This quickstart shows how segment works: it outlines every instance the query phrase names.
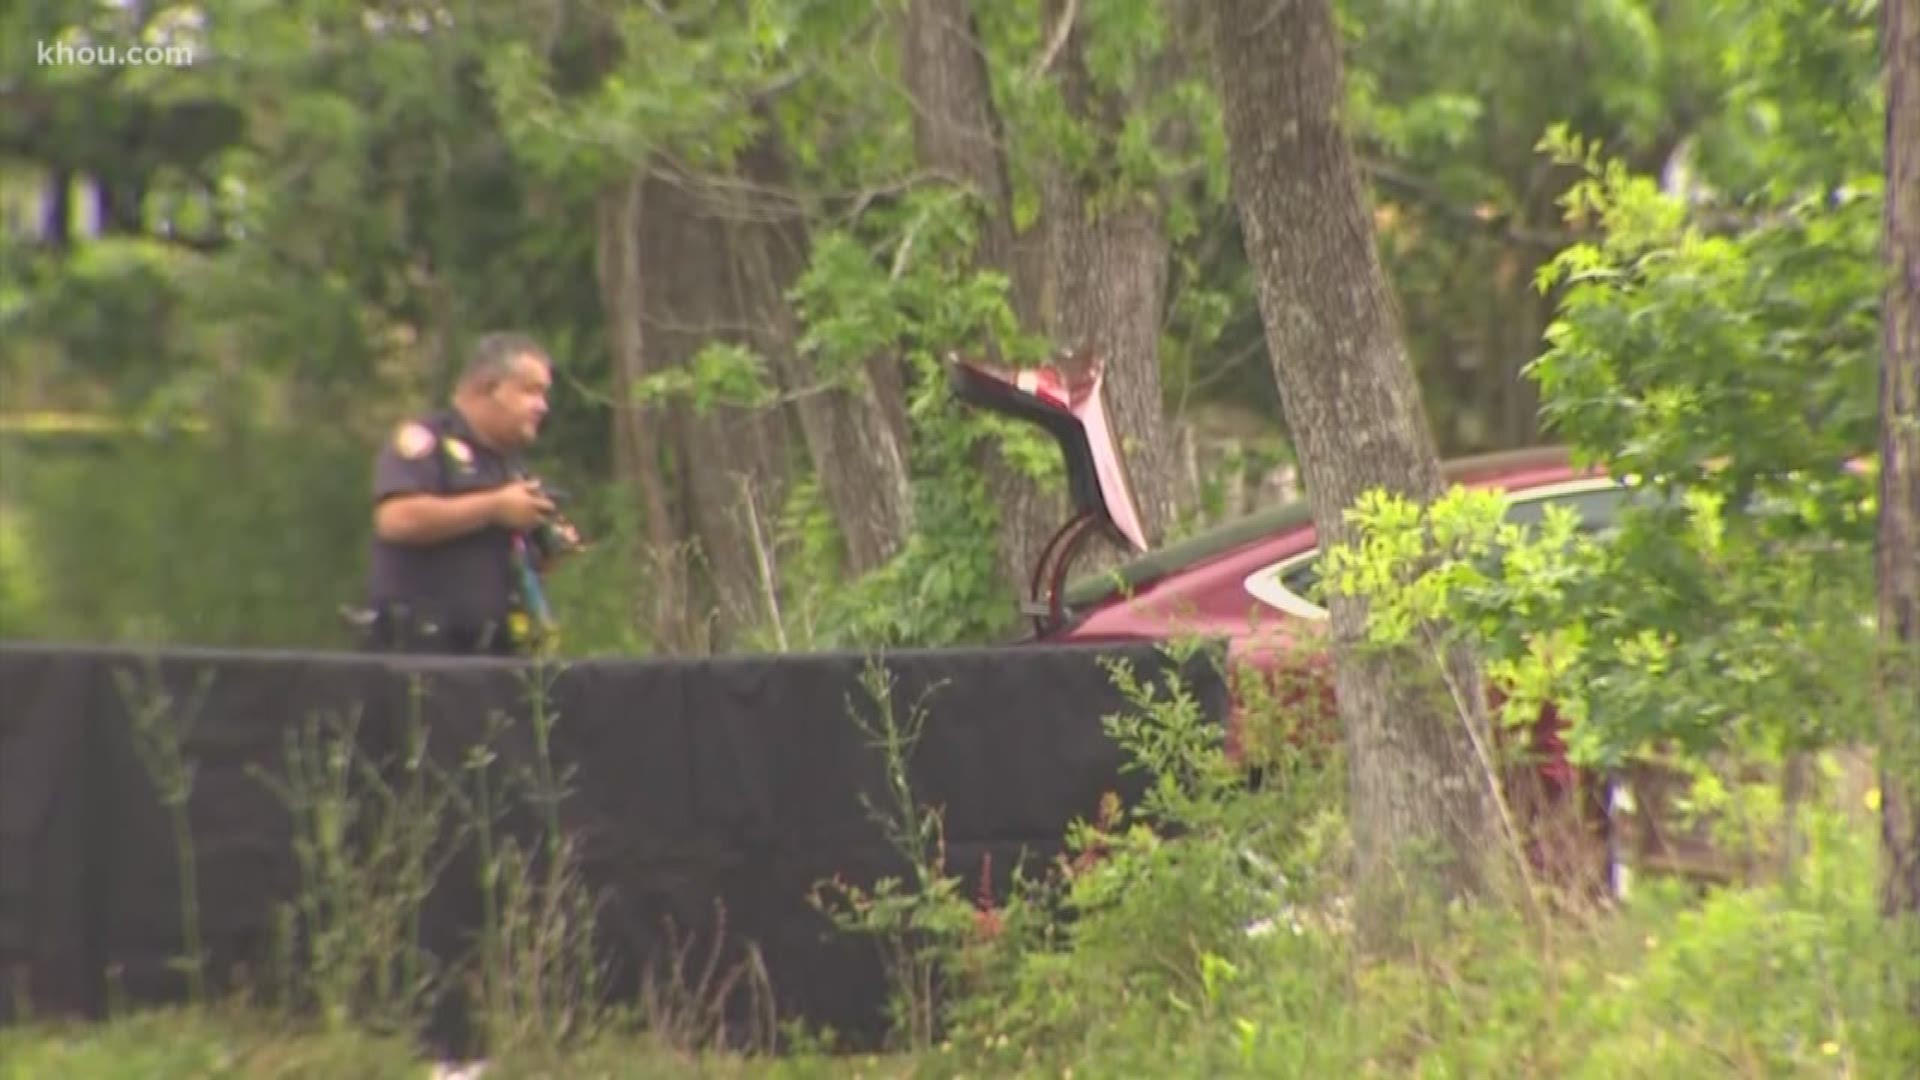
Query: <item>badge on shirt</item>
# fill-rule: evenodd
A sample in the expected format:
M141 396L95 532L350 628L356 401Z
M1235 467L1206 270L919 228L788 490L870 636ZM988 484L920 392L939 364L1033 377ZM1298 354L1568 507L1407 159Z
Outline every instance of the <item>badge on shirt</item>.
M473 463L473 454L471 448L462 440L450 436L442 439L442 445L447 455L463 466L470 468Z
M434 440L432 432L422 424L415 422L407 422L396 430L393 441L396 452L406 459L418 459L423 457L433 448Z

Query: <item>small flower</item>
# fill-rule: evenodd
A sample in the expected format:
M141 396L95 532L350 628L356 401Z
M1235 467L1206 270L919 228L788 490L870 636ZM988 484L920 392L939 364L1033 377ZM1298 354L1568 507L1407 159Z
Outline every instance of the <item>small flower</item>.
M1868 790L1863 797L1863 803L1869 811L1878 812L1881 808L1882 800L1881 791L1877 786Z
M1841 1047L1836 1041L1828 1040L1822 1044L1821 1049L1824 1055L1831 1057L1836 1056L1840 1053Z

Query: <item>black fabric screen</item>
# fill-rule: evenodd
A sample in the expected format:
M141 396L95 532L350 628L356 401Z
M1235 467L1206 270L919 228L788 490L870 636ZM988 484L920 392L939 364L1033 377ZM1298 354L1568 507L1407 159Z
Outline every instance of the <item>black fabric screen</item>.
M286 809L258 774L283 775L286 738L310 718L358 717L359 747L371 760L394 762L416 718L433 764L455 775L483 742L501 776L535 763L531 700L540 685L553 723L550 759L573 775L558 814L601 901L602 948L618 993L632 994L641 967L660 957L668 920L685 932L713 931L719 903L728 942L755 942L766 960L780 1016L832 1027L857 1041L878 1032L885 991L874 943L837 938L806 898L816 883L836 876L861 884L906 869L860 803L860 792L884 800L882 761L849 714L875 715L862 675L872 657L833 653L662 660L583 660L550 670L512 661L175 649L156 652L14 643L0 646L0 1022L14 1018L20 989L34 1014L100 1015L111 999L137 1003L179 999L185 984L171 962L182 949L177 846L130 722L162 690L191 721L184 753L195 771L190 811L200 921L216 988L267 973L276 907L301 889ZM1140 785L1103 729L1103 717L1127 708L1105 664L1122 660L1151 683L1177 667L1155 646L1027 646L897 652L883 657L897 718L923 708L926 721L911 766L917 800L944 810L951 871L977 883L984 857L1001 892L1018 858L1051 858L1073 818L1092 816L1104 791L1130 797ZM448 865L426 907L421 938L447 958L467 945L481 917L471 853ZM1213 655L1201 653L1178 665L1180 676L1217 723L1229 706ZM524 844L538 843L540 815L518 800L498 827ZM459 1040L458 1015L442 1024Z

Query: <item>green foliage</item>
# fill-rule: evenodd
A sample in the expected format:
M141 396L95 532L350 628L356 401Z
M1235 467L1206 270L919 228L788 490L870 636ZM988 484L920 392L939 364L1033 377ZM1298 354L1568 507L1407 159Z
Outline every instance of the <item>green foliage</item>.
M0 493L0 636L13 637L22 636L26 628L41 624L45 617L44 585L40 578L39 559L32 547L19 511L7 503L4 493Z
M1876 265L1880 200L1872 187L1841 198L1798 200L1738 236L1713 236L1686 221L1686 206L1576 137L1557 132L1546 144L1562 161L1587 171L1566 197L1570 219L1593 222L1603 238L1567 248L1541 274L1541 288L1565 287L1547 350L1532 367L1545 399L1544 416L1557 432L1625 473L1644 475L1657 484L1684 484L1728 495L1739 510L1772 496L1784 502L1770 529L1832 529L1840 536L1863 536L1871 516L1859 513L1869 485L1842 465L1873 446L1880 276Z
M239 1010L153 1010L100 1025L0 1030L0 1079L21 1080L47 1076L86 1076L112 1080L148 1080L225 1077L281 1080L326 1075L425 1078L430 1070L406 1040L351 1031L327 1033L280 1023Z
M430 788L425 734L416 717L409 717L396 785L357 750L358 715L314 717L285 733L282 769L249 769L254 779L273 792L288 814L301 884L297 898L277 911L283 985L275 988L284 1004L310 1005L324 1029L335 1032L361 1029L400 1035L433 999L439 978L430 955L413 936L414 925L444 865L438 846L448 820L448 796L437 783Z
M1703 180L1735 204L1789 200L1879 174L1884 137L1883 104L1880 100L1879 0L1843 0L1833 3L1809 3L1802 0L1759 0L1721 7L1734 24L1737 44L1715 57L1729 91L1721 120L1702 131L1697 156Z
M1544 143L1559 161L1584 171L1565 197L1569 221L1597 229L1597 239L1567 248L1541 272L1541 286L1558 290L1559 316L1531 373L1541 387L1544 419L1576 453L1633 486L1603 540L1579 536L1570 519L1549 517L1536 538L1507 524L1497 495L1454 493L1428 508L1376 497L1352 511L1366 539L1328 559L1332 587L1369 600L1378 639L1463 632L1485 649L1495 678L1520 691L1510 705L1535 709L1549 696L1576 722L1570 746L1577 760L1612 764L1659 743L1697 752L1736 747L1761 754L1839 743L1864 732L1870 684L1873 474L1851 464L1873 447L1878 339L1877 202L1871 187L1846 197L1794 200L1732 235L1712 234L1691 221L1687 204L1562 129Z
M1422 644L1432 658L1457 639L1474 645L1504 697L1503 714L1513 725L1529 723L1550 703L1569 723L1568 756L1584 765L1615 766L1658 744L1697 754L1726 749L1762 754L1841 744L1862 733L1869 713L1871 627L1861 623L1858 593L1814 572L1812 562L1731 546L1725 520L1696 496L1692 507L1667 508L1645 488L1633 489L1611 524L1581 521L1566 508L1551 507L1538 526L1513 522L1504 494L1456 488L1426 507L1383 492L1370 493L1349 513L1360 539L1328 551L1321 579L1325 590L1367 602L1369 640L1376 645Z
M1869 656L1874 502L1872 469L1854 467L1873 448L1878 346L1877 196L1871 186L1850 196L1792 201L1734 236L1711 235L1689 222L1684 206L1578 139L1560 135L1548 146L1588 174L1568 195L1569 215L1602 229L1601 239L1569 248L1543 273L1542 285L1562 287L1560 315L1532 372L1542 389L1544 417L1584 458L1643 484L1651 496L1625 511L1603 568L1579 600L1590 643L1588 690L1627 730L1676 736L1694 747L1758 737L1766 745L1817 745L1842 736L1864 720L1860 690Z
M1570 177L1544 166L1532 149L1543 133L1560 122L1602 139L1639 171L1659 171L1678 146L1719 123L1729 78L1721 69L1722 57L1741 54L1736 6L1716 0L1479 0L1449 3L1347 0L1338 4L1347 52L1349 125L1374 187L1381 252L1407 315L1409 346L1443 452L1460 453L1525 444L1537 437L1529 400L1509 399L1511 379L1536 350L1542 311L1525 287L1534 269L1563 243L1554 200Z
M1322 755L1275 755L1269 788L1254 796L1244 791L1242 772L1225 756L1221 729L1204 715L1192 689L1177 674L1150 684L1122 662L1108 670L1128 705L1105 721L1145 790L1130 808L1109 792L1094 820L1074 822L1058 860L1038 873L1016 866L1009 891L996 895L988 865L970 890L969 868L948 867L938 811L918 805L909 782L917 722L896 720L884 680L869 685L882 724L860 723L888 769L887 805L871 808L910 866L908 878L885 878L869 889L837 880L825 884L816 901L844 928L871 935L884 947L894 980L897 1033L912 1049L927 1050L936 1031L943 1035L942 1060L959 1046L964 1057L997 1074L1049 1046L1071 1056L1076 1038L1095 1039L1100 1017L1118 1010L1150 1008L1190 1019L1207 1016L1222 987L1260 947L1243 929L1282 902L1311 896L1324 884L1319 871L1338 846L1338 818L1331 815L1339 770ZM1191 646L1176 645L1170 655L1190 659Z
M594 13L570 40L539 31L536 18L518 16L530 25L500 27L501 39L484 59L488 86L517 152L540 174L585 191L625 177L657 151L684 155L699 166L726 162L750 142L756 129L742 101L780 73L796 10L785 4L753 4L740 11L721 6L675 15L648 6Z
M927 718L922 701L907 706L904 717L894 701L892 677L880 663L870 662L860 681L875 716L868 720L863 706L849 702L853 720L884 767L884 803L861 791L861 806L908 867L907 877L884 875L867 887L836 878L816 885L810 901L843 932L872 937L883 953L889 985L888 1001L894 1033L910 1050L925 1051L931 1044L940 1018L936 991L944 958L974 929L975 919L960 882L945 864L944 816L939 809L920 806L911 787L912 760Z
M1252 795L1243 788L1244 774L1225 757L1220 729L1200 715L1187 687L1171 675L1163 684L1143 684L1125 665L1113 665L1114 682L1129 704L1124 712L1107 718L1108 729L1127 754L1129 771L1144 773L1145 794L1130 808L1111 795L1095 821L1074 824L1053 875L1014 895L1008 907L1026 916L993 942L971 994L951 1009L955 1045L984 1048L981 1064L998 1072L1050 1046L1066 1056L1102 1043L1103 1016L1152 1012L1163 1018L1148 1030L1213 1018L1224 986L1245 976L1258 953L1264 928L1322 900L1343 836L1337 812L1337 765L1298 750L1270 761L1269 786Z
M1582 533L1582 523L1568 507L1549 506L1537 530L1510 519L1510 507L1500 491L1456 488L1426 507L1384 491L1367 492L1348 514L1360 537L1352 544L1332 546L1325 554L1320 580L1327 594L1353 596L1368 602L1367 635L1373 645L1389 647L1412 641L1426 646L1436 660L1445 646L1462 635L1487 648L1490 677L1527 691L1509 700L1508 715L1516 722L1530 721L1550 690L1574 694L1566 704L1580 715L1577 685L1566 684L1564 665L1577 658L1583 630L1564 625L1570 600L1599 555L1598 543Z
M175 359L170 353L174 331L186 305L179 269L190 258L159 243L142 240L107 240L86 248L62 265L37 264L37 280L25 303L6 321L14 334L45 341L73 359L68 376L79 381L100 380L112 385L122 404L137 405L168 373Z
M763 358L743 346L732 343L714 343L702 348L686 366L667 369L633 381L631 398L636 403L651 403L677 397L687 400L697 414L704 415L720 405L747 408L765 407L773 402L776 392L769 383L770 373Z
M543 585L560 627L555 650L563 657L643 656L654 647L635 611L647 602L654 571L653 555L647 547L639 518L639 497L631 497L617 485L583 491L584 499L565 508L568 518L581 530L587 546L548 572ZM582 490L569 479L562 484L572 490Z
M96 451L7 447L3 484L11 524L23 536L38 599L32 622L9 623L8 632L43 639L340 647L348 644L337 608L361 596L368 520L365 510L369 461L358 447L305 432L242 429L161 439L129 434Z
M1262 788L1247 790L1220 756L1217 730L1198 723L1179 684L1145 686L1120 667L1113 674L1131 704L1109 726L1148 778L1148 797L1129 811L1109 799L1096 821L1075 824L1060 862L1041 878L1018 876L1010 896L975 893L941 861L936 829L906 844L914 872L869 892L836 881L830 910L847 926L899 945L917 973L915 1068L943 1075L1490 1075L1716 1074L1730 1062L1763 1075L1897 1074L1920 1058L1920 1045L1886 977L1912 977L1913 955L1886 955L1874 901L1874 831L1856 810L1824 804L1798 812L1808 841L1791 885L1763 883L1699 893L1678 882L1647 881L1614 910L1556 910L1543 925L1497 910L1450 912L1411 930L1416 947L1389 959L1361 956L1347 932L1340 763L1307 753L1277 756ZM1437 516L1455 551L1487 555L1500 538L1511 561L1571 546L1567 522L1549 521L1550 545L1502 524L1495 499L1457 494ZM891 797L928 825L903 782L912 747L880 739L875 748L893 765ZM1699 789L1719 802L1765 802L1765 787L1727 781ZM940 1001L938 1046L926 1046L932 1001ZM1377 503L1374 516L1412 522L1409 510ZM1786 824L1776 801L1763 828ZM1498 589L1498 575L1482 570L1485 588Z
M909 377L907 412L914 436L909 464L915 527L899 556L826 602L819 631L829 641L874 645L925 645L987 639L1004 628L1007 610L992 543L1000 519L978 461L989 445L1034 476L1059 484L1060 458L1045 436L1022 424L959 406L947 389L944 363L952 356L998 356L1016 364L1039 357L1043 344L1022 331L1008 301L1004 275L972 267L980 209L966 194L947 189L910 193L892 211L867 214L856 229L817 236L814 259L792 292L805 329L800 344L825 380L861 378L869 360L904 363Z

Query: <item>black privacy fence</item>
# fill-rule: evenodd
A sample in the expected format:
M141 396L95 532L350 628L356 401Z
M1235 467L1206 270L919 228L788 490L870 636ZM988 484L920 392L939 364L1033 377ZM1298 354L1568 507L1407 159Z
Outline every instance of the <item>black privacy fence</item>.
M838 930L814 900L823 881L861 885L912 873L895 835L903 780L913 806L939 809L945 867L975 889L1004 890L1017 866L1031 870L1060 853L1071 821L1093 818L1109 791L1131 800L1143 783L1106 731L1106 718L1140 707L1122 692L1113 665L1124 664L1139 684L1180 685L1211 722L1224 722L1229 698L1213 653L1174 656L1158 646L1044 646L572 662L552 667L526 662L317 653L75 647L0 643L0 1021L91 1016L205 995L287 996L313 1005L382 993L402 1008L428 1000L433 980L479 958L487 977L431 998L438 1037L458 1040L473 1002L491 993L525 993L571 949L609 1002L633 1001L665 975L693 979L751 961L759 998L726 1005L859 1040L885 1027L886 978L875 943ZM591 940L575 940L586 921L554 900L561 892L591 904Z

